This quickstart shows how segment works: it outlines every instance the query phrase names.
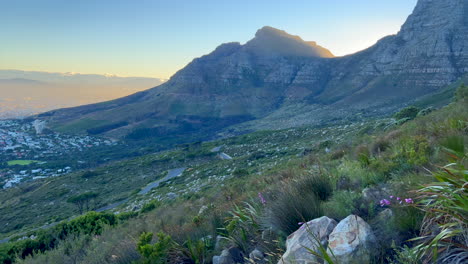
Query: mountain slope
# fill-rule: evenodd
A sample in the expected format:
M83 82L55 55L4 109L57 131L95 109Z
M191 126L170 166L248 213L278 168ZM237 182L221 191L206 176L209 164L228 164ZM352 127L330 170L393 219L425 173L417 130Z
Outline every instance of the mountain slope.
M178 72L165 84L131 96L108 102L46 113L43 117L49 120L56 128L73 127L74 131L83 132L87 129L96 127L96 123L88 120L102 121L102 126L113 129L103 129L103 134L117 138L133 134L135 138L174 135L200 131L205 135L213 134L221 128L234 124L242 123L241 128L246 130L295 126L351 117L359 113L374 115L386 114L420 97L437 92L468 72L468 26L467 17L468 3L463 0L436 1L421 0L398 34L384 38L375 45L361 52L344 57L336 58L327 50L315 44L270 27L261 28L252 40L243 45L236 43L223 44L210 54L194 60L183 69Z

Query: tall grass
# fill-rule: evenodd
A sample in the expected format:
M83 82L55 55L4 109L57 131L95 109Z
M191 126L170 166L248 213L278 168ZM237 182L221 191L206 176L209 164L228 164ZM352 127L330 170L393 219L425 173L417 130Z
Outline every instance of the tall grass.
M426 185L417 191L419 203L417 207L425 213L425 217L421 231L421 236L412 240L420 243L412 249L426 263L435 262L441 259L448 260L455 260L459 263L464 263L468 262L468 226L467 222L468 216L468 171L466 167L467 154L460 151L464 151L464 144L462 138L456 141L452 141L452 149L446 149L446 151L451 158L452 162L433 174L437 182Z

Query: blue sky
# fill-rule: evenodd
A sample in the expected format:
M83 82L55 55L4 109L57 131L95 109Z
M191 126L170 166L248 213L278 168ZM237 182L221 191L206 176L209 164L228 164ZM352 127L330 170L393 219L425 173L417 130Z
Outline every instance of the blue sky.
M213 0L32 0L0 0L0 69L14 69L59 72L104 73L125 76L143 76L167 78L195 58L208 53L221 43L236 41L244 43L253 37L257 29L267 25L285 30L306 40L312 40L329 49L336 55L345 55L364 49L383 36L396 33L416 4L416 0L394 0L390 1L372 0L239 0L235 1Z

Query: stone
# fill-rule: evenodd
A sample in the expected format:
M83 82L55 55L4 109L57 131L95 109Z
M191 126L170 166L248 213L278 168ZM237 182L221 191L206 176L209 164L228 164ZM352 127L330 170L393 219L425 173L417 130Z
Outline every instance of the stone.
M317 239L326 248L328 244L328 237L332 232L337 224L337 222L330 218L324 216L308 222L288 237L286 242L287 250L277 264L306 264L321 263L321 260L309 252L306 248L310 249L314 251L318 251ZM312 237L312 233L316 238Z
M249 255L249 263L262 264L267 263L267 261L265 258L265 257L264 253L257 249L254 249Z
M388 199L391 193L390 192L389 188L385 185L377 185L379 186L368 187L364 189L363 188L362 195L363 199L368 203L373 203L378 204L380 200L384 199Z
M245 257L242 251L239 249L235 247L231 247L231 248L223 250L220 256L214 256L213 259L213 264L231 264L244 263L245 261Z
M328 251L329 255L333 254L336 258L337 263L370 263L373 256L376 252L376 239L370 226L361 218L355 215L351 215L339 222L329 237L329 247Z

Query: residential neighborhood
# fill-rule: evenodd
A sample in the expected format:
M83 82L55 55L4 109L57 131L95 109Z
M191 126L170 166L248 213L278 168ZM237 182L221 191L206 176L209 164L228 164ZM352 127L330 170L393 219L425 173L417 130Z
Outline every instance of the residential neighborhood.
M0 120L0 187L9 188L22 181L31 180L62 175L70 172L74 169L72 164L55 167L51 167L47 161L68 153L72 153L81 152L96 147L116 145L116 142L111 140L88 136L68 135L48 131L45 124L40 121L36 120L32 122L23 120Z

